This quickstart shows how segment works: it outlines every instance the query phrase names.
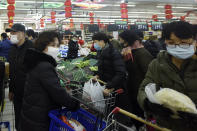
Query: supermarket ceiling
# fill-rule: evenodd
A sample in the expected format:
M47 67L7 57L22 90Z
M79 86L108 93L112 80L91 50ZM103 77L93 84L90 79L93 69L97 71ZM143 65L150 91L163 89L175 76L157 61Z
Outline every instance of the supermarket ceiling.
M138 20L150 20L153 14L157 14L159 19L159 20L164 20L165 18L164 4L171 4L173 8L172 7L174 18L178 18L184 15L189 11L195 12L189 16L186 20L197 22L197 0L125 0L128 4L128 8L129 20L131 22ZM22 22L31 23L38 20L43 17L50 19L50 11L57 11L56 18L59 20L63 20L67 21L65 18L64 4L65 0L16 0L15 8L15 14L16 14L14 19L16 23ZM124 0L72 0L72 11L73 17L75 22L85 22L83 23L89 22L89 17L88 13L93 10L95 17L101 19L101 22L113 22L116 20L120 20L120 3L124 1ZM7 22L7 0L0 0L0 19L5 22Z

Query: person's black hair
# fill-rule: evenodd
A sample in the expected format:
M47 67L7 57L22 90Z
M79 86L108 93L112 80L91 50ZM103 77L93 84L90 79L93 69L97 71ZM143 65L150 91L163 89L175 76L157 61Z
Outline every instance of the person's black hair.
M136 40L137 40L141 41L140 37L136 34L136 32L129 30L125 30L125 31L119 34L119 38L120 36L124 41L128 42L128 45L131 46L133 45Z
M162 34L163 32L162 37L165 39L169 40L172 33L174 33L176 37L177 37L181 39L185 39L192 38L194 37L193 28L192 30L192 25L187 22L181 21L175 21L177 22L173 22L165 25L165 29L164 27Z
M113 39L113 36L112 35L108 35L108 39Z
M58 38L58 33L57 33L54 31L45 31L41 33L38 38L35 42L35 46L34 44L35 49L36 49L42 52L43 51L44 51L46 47L51 43L49 42L53 42L55 38Z
M34 30L30 29L29 28L26 32L26 34L29 38L30 37L32 36L34 40L36 37Z
M2 39L6 39L8 37L6 33L2 33L1 36L2 37L4 38Z
M142 40L144 37L144 35L142 31L136 31L136 33Z
M101 41L102 39L105 43L109 43L109 39L107 35L104 33L99 32L95 34L94 34L92 38L92 40L96 40Z

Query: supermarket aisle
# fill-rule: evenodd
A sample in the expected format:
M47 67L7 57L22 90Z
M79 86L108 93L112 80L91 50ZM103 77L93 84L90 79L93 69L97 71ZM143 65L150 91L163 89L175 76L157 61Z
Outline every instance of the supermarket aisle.
M10 123L11 131L15 131L15 129L13 129L13 126L14 122L13 124L14 120L14 111L12 109L13 107L11 106L13 106L11 102L9 101L8 97L8 93L9 89L7 88L6 87L5 93L6 97L5 95L5 108L3 113L3 117L2 121L9 121Z

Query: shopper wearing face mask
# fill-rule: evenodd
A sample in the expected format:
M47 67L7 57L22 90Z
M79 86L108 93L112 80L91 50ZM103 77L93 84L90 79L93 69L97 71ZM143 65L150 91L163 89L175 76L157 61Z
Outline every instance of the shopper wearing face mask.
M33 47L33 45L31 41L25 39L25 26L24 26L20 24L14 24L11 29L7 29L6 31L10 31L11 37L10 35L10 40L13 45L11 49L10 50L8 57L8 61L10 64L10 74L9 93L9 99L12 100L13 100L15 113L15 124L17 131L19 130L18 126L19 124L20 114L22 105L24 88L26 79L26 75L25 68L23 62L24 56L25 58L25 53L27 49Z
M142 43L140 38L136 32L128 30L125 30L125 31L119 34L119 37L122 42L126 45L128 45L126 48L131 56L131 57L126 58L127 54L126 55L124 51L123 53L123 57L126 57L125 60L126 68L128 73L127 82L127 88L129 93L129 97L131 101L132 109L132 113L133 113L143 118L144 116L143 110L139 107L139 105L137 101L137 96L139 88L141 83L145 77L146 71L147 73L148 66L153 59L153 57L144 47ZM137 121L133 120L133 122L135 126L137 129L138 131L143 125L143 124Z
M107 83L106 85L106 89L103 91L104 95L109 95L109 93L115 90L122 88L124 91L124 93L122 94L117 95L116 100L115 106L117 106L124 109L128 111L131 109L129 100L127 92L125 85L126 76L126 72L125 65L120 53L116 50L110 42L106 34L102 33L96 33L92 38L94 42L94 47L100 54L98 57L98 76L94 77L97 78ZM118 121L124 124L128 124L129 120L127 117L122 116L118 116ZM124 131L123 129L119 129L119 131Z
M68 48L67 58L70 59L74 59L78 57L78 54L79 46L77 42L78 42L77 37L78 36L73 36L73 37L70 41L69 39Z
M21 131L49 131L50 120L48 116L48 111L60 108L63 106L67 108L72 111L76 111L79 107L79 103L71 98L67 93L65 88L60 86L60 81L57 75L55 68L57 64L50 50L55 47L55 42L57 38L57 33L50 31L42 32L39 36L35 43L35 49L28 49L25 55L24 64L27 69L28 74L27 81L24 92L23 106L22 106L20 126Z
M178 22L173 22L167 25L164 31L163 35L165 40L167 51L160 52L157 59L153 60L149 66L148 71L145 78L140 87L138 97L138 101L142 108L147 112L152 113L155 117L159 125L172 130L173 131L193 131L197 129L197 116L194 114L179 112L180 118L174 119L170 116L173 114L171 110L161 105L155 104L150 102L147 97L145 93L145 87L150 83L155 83L157 87L166 88L170 88L186 95L197 105L197 87L196 89L197 83L197 56L194 54L196 49L196 42L193 35L192 29L192 25L186 22L180 21Z

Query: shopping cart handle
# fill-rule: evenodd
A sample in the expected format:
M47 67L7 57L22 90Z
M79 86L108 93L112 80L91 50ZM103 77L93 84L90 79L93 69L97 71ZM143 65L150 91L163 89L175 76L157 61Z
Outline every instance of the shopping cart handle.
M113 114L117 114L120 110L120 109L121 108L118 107L114 108L112 112Z
M123 89L119 89L115 91L117 94L121 94L125 91Z

